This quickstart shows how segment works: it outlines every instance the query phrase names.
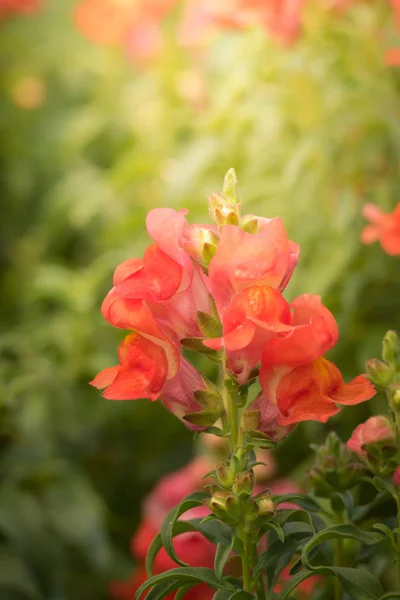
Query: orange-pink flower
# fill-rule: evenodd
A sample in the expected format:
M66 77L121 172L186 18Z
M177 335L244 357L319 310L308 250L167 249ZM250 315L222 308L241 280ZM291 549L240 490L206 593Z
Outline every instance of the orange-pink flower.
M324 358L319 358L311 362L299 366L262 364L260 372L260 382L265 395L266 401L275 404L278 410L278 422L282 425L288 425L307 420L325 422L332 416L338 413L341 405L354 405L369 399L375 394L374 386L363 376L359 375L346 385L340 372L334 364Z
M290 325L284 334L271 340L264 348L263 355L263 366L282 364L287 365L300 365L314 360L322 356L336 344L338 339L338 329L336 321L330 311L322 304L320 296L304 294L292 301L290 305L291 312Z
M220 316L222 316L233 295L251 286L269 286L281 292L286 286L298 261L299 251L298 245L288 241L283 223L279 218L261 220L261 230L256 234L248 233L233 225L226 225L222 229L216 253L209 266L210 287Z
M82 0L75 9L74 18L76 27L90 40L101 45L124 45L128 55L137 60L148 60L159 54L162 46L162 39L159 22L177 1L175 0Z
M179 363L179 354L174 344L165 339L161 340L157 343L137 333L132 333L127 336L119 347L119 366L107 368L100 372L90 384L99 389L106 388L102 395L107 399L122 400L145 398L156 400L159 396L165 381L171 378L176 374ZM165 351L169 343L169 354Z
M371 203L367 203L364 207L363 213L365 218L369 220L371 224L366 226L362 232L361 239L364 244L370 244L376 241L379 241L384 251L390 255L400 255L400 202L391 213L385 213L381 208Z
M386 441L390 442L394 442L394 436L393 429L388 419L384 416L378 415L370 418L365 422L356 427L347 443L348 448L360 456L365 456L367 453L365 449L365 445L373 444Z

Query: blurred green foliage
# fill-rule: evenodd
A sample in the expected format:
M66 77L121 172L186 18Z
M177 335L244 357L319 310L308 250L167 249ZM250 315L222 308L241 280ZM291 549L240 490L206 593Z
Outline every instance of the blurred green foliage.
M218 33L205 51L189 52L176 44L173 22L166 23L166 49L154 64L140 68L130 64L118 49L95 47L73 28L70 0L52 0L39 15L9 19L1 24L0 57L2 70L1 139L0 277L2 296L0 347L1 358L0 439L0 595L8 600L31 598L88 600L107 597L107 582L129 572L129 538L138 522L142 497L163 474L185 463L194 451L189 433L156 402L107 402L87 383L100 369L115 363L117 344L124 334L104 324L98 308L111 285L112 270L120 261L143 252L147 239L144 224L146 212L154 206L188 207L191 220L207 220L205 196L221 186L223 175L232 165L238 172L245 212L283 217L291 238L301 244L301 261L286 296L307 292L320 294L339 322L341 339L332 356L348 378L362 372L365 359L380 354L380 341L387 328L400 328L400 281L398 260L385 255L378 246L361 247L362 203L369 201L391 210L400 198L400 80L397 72L383 64L383 47L393 41L394 28L387 3L356 3L347 14L334 16L315 5L307 10L304 33L296 45L283 49L257 30ZM278 453L283 473L292 469L294 448L299 460L296 477L301 480L309 451L303 439L322 440L326 431L335 428L346 440L359 419L383 407L380 397L361 407L347 409L324 428L310 422L286 441Z

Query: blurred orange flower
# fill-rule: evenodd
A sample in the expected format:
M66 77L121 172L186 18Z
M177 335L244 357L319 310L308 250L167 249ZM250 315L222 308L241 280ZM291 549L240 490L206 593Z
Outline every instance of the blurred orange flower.
M398 203L392 213L386 213L379 207L371 203L367 203L364 207L363 213L365 218L369 220L371 224L366 226L363 230L361 235L361 239L364 244L370 244L376 241L379 241L384 251L390 255L400 255L400 203Z

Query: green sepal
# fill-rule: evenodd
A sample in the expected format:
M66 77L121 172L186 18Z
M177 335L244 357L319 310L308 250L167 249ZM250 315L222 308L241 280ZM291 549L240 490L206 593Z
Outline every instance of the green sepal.
M200 411L189 413L183 417L184 420L195 425L202 427L208 427L213 425L217 421L220 416L220 411L210 410L203 410L205 411Z
M211 410L214 409L221 413L223 409L223 401L219 393L207 389L205 390L198 390L194 392L194 399L202 408Z
M216 338L222 336L222 326L220 320L209 314L205 312L199 311L197 313L197 318L200 330L203 335L207 338Z

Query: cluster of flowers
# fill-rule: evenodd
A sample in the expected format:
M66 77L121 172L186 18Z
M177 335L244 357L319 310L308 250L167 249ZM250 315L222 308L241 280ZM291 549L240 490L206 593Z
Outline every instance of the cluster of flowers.
M364 244L370 244L376 241L380 242L381 246L386 253L393 256L400 256L400 203L398 203L394 210L390 213L385 213L381 208L371 203L364 205L364 217L370 221L370 225L368 225L363 229L361 239ZM400 1L399 3L399 11L400 9Z
M225 178L224 190L208 198L211 215L217 224L189 226L185 217L187 210L153 209L147 216L147 229L154 242L146 250L142 259L132 258L118 266L114 275L114 285L102 304L102 315L112 326L132 330L119 347L119 365L103 370L90 384L100 389L105 388L104 397L117 400L147 398L153 401L159 398L167 408L193 430L202 430L213 425L224 413L224 406L218 389L199 373L181 354L182 346L204 353L216 362L222 362L240 391L259 378L262 391L242 414L242 430L249 432L257 432L273 440L281 439L295 423L306 420L325 422L340 411L340 406L357 404L372 397L375 392L370 382L361 374L345 385L339 369L323 356L338 341L338 328L333 316L316 295L304 294L287 303L282 294L291 277L299 258L299 246L288 239L281 219L241 215L236 196L236 177L232 169Z
M94 42L107 45L114 44L123 46L130 57L137 61L147 60L159 55L162 47L161 23L177 5L181 5L183 13L179 26L178 39L186 46L200 46L214 30L223 28L242 29L254 26L262 27L268 35L285 45L293 44L298 38L302 30L303 10L310 0L220 0L216 2L209 0L187 0L183 2L176 0L82 0L75 11L75 23L79 30ZM323 0L324 8L342 11L361 0ZM400 11L398 0L391 0L398 23ZM391 51L392 60L396 51Z
M137 565L128 581L112 581L109 587L110 593L115 600L131 600L139 587L147 578L145 559L151 543L160 530L161 524L167 513L187 495L199 490L210 480L204 480L204 475L215 466L215 461L211 455L210 449L215 450L215 436L205 436L206 453L196 457L187 465L178 471L165 476L155 487L143 503L143 518L131 541L131 553ZM188 532L174 536L174 548L178 556L185 560L192 567L204 567L213 568L216 546L198 532ZM272 494L297 493L302 491L297 484L288 479L274 479L276 465L271 454L266 452L259 452L258 458L269 463L256 467L256 492L262 490L267 483ZM184 597L188 600L211 600L216 592L205 584L200 584L190 589ZM178 567L162 548L156 557L154 568L156 574ZM205 505L187 511L181 518L187 520L206 517L210 511ZM318 576L305 581L299 588L297 598L307 598L312 589L318 582ZM241 568L237 555L232 555L226 568L231 574L240 574ZM279 591L284 581L289 578L289 565L283 572L274 591ZM293 503L280 503L280 508L294 508ZM222 455L223 441L219 437L218 449ZM166 600L174 598L173 592Z

